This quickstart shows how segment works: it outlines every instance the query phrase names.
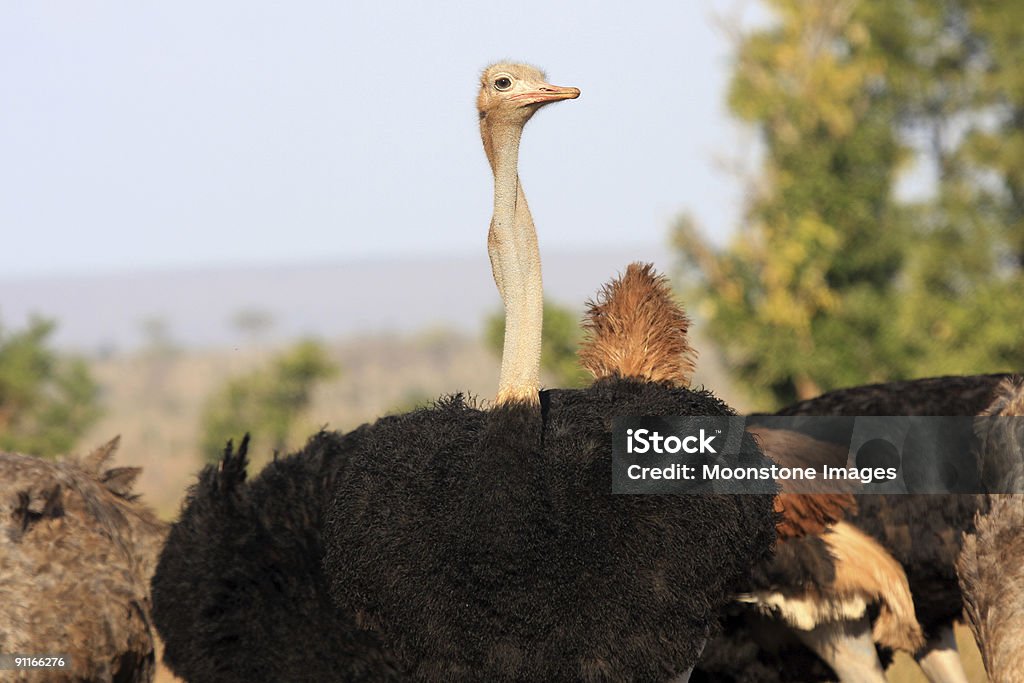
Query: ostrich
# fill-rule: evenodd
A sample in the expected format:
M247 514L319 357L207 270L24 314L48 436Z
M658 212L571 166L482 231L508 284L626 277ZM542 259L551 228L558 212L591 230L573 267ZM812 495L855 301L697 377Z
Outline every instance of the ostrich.
M1017 378L1000 383L995 401L976 422L977 448L983 483L988 491L976 521L976 532L965 536L957 567L969 622L982 654L986 670L993 683L1007 683L1020 680L1024 669L1024 563L1024 495L1018 495L1024 488L1024 417L1024 380ZM991 419L1012 416L1017 419Z
M47 681L151 681L155 671L155 633L151 627L149 584L167 529L130 490L141 469L125 467L104 469L120 442L115 439L81 459L67 458L58 462L20 454L0 453L0 589L0 653L61 654L71 656L68 668L47 671ZM40 680L39 673L23 671L3 680Z
M771 496L617 496L611 494L611 419L618 415L732 415L734 411L710 393L622 375L632 364L626 358L586 390L539 390L540 274L533 223L518 178L516 157L523 125L546 102L577 97L577 89L552 87L540 71L524 65L499 63L484 70L477 102L482 137L494 176L494 211L488 243L495 280L506 308L506 333L498 395L490 410L480 410L457 394L432 406L370 425L340 474L327 518L325 567L339 611L355 615L359 626L377 633L384 646L414 680L647 680L686 679L733 587L770 548L775 535ZM766 463L751 437L744 437L742 453L754 463Z
M913 652L923 643L920 627L915 619L911 595L902 567L875 541L841 519L856 505L851 494L818 494L801 492L800 482L782 481L775 505L779 538L774 556L756 565L743 599L783 618L845 678L885 680L872 645L872 637L888 646ZM696 354L686 341L689 321L673 300L668 279L656 275L650 266L632 264L618 280L605 287L594 302L590 303L583 325L587 335L578 353L581 365L599 380L618 373L689 387ZM846 452L837 447L793 431L759 426L749 428L768 457L781 465L795 467L845 464ZM699 679L728 678L738 663L752 664L736 654L735 649L749 650L751 646L727 633L713 641L699 666ZM752 607L735 605L728 608L731 629L745 621L762 622ZM880 607L873 631L864 614L873 603ZM849 638L854 633L841 620L858 619L859 639ZM832 671L818 666L822 678L830 677ZM765 631L778 631L778 627L765 622Z
M817 527L805 522L802 536L781 535L775 555L754 573L751 591L742 598L767 615L775 616L791 628L795 636L823 659L841 680L885 681L884 670L876 655L874 644L914 654L925 642L916 616L908 580L902 566L875 540L835 513L825 517L826 525ZM845 465L845 451L828 457L834 446L791 432L752 426L748 429L758 435L766 456L782 464L799 466L805 463ZM805 494L784 492L778 499L783 503L783 518L804 521L821 504L820 499L830 502L834 510L843 502L845 514L854 514L857 508L849 494ZM876 616L873 625L868 615L874 608Z
M740 603L729 606L723 618L723 632L708 647L695 675L697 681L765 681L806 680L885 681L884 671L875 650L875 643L912 653L924 642L916 617L904 569L877 542L846 521L831 523L819 533L779 539L774 557L758 566L751 579L751 586L740 598ZM766 447L765 454L774 459L777 454ZM872 624L868 616L873 612L879 615ZM799 500L803 494L782 494Z
M926 637L926 644L914 654L926 677L935 682L966 683L967 679L959 659L952 626L963 614L963 603L954 566L961 547L961 532L972 530L977 501L974 495L929 495L858 495L858 512L849 520L883 545L906 570L914 601L915 611ZM793 416L921 415L926 416L976 416L994 400L998 385L1010 375L987 375L939 377L862 386L833 391L816 398L799 402L779 411L776 415Z
M246 444L202 472L172 530L153 581L154 620L165 642L165 663L186 680L385 680L409 674L415 678L660 679L685 671L696 658L726 588L769 548L773 535L770 501L754 496L668 501L609 496L609 416L616 414L732 414L729 408L708 393L674 390L661 384L607 380L584 392L537 392L537 363L539 268L532 222L514 170L521 126L544 103L577 95L577 90L553 88L531 67L499 64L486 70L479 103L485 146L496 178L495 215L488 242L496 279L509 316L498 403L489 413L470 408L460 395L440 400L434 409L386 418L345 435L322 431L300 452L269 464L254 480L246 481ZM683 569L667 558L668 547L685 541L700 549ZM326 535L323 529L328 500L339 491ZM449 452L434 449L448 435L456 439ZM421 497L394 501L396 487ZM389 518L389 524L367 519L366 509ZM340 609L331 608L327 583L331 581ZM396 609L410 609L408 619L389 620ZM430 468L427 478L414 478L412 468ZM617 606L627 620L610 623ZM418 433L410 449L404 441L410 430ZM368 585L379 578L385 586L380 592ZM390 480L375 475L397 467ZM322 564L326 536L331 553ZM746 450L760 456L752 440ZM392 601L382 613L379 601Z

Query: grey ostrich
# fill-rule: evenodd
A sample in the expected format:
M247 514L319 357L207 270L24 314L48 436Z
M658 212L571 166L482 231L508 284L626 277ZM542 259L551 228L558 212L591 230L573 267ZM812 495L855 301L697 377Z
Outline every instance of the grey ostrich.
M986 670L993 683L1010 683L1024 679L1024 528L1024 479L1024 379L1016 378L1002 383L992 404L976 422L977 448L983 484L989 491L978 514L974 533L965 535L957 567L969 623L982 654Z
M155 670L155 632L151 625L149 582L168 529L130 490L139 468L104 469L119 443L117 438L86 457L51 461L19 454L0 452L0 653L69 654L70 668L14 675L15 680L79 681L151 681Z

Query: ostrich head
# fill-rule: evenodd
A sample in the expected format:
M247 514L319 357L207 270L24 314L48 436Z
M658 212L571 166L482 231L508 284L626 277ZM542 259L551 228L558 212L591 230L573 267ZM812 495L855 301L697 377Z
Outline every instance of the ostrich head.
M580 94L579 89L572 87L562 87L549 84L543 71L528 65L501 62L487 67L481 75L480 90L477 99L477 107L482 126L502 122L522 126L543 105L557 101L577 98Z
M518 152L523 126L539 108L551 102L579 97L580 91L576 88L555 86L547 83L544 73L531 66L499 62L483 71L477 102L483 145L494 175L494 210L488 235L488 248L494 278L505 307L506 327L497 403L516 402L538 405L543 304L542 281L537 235L518 176Z

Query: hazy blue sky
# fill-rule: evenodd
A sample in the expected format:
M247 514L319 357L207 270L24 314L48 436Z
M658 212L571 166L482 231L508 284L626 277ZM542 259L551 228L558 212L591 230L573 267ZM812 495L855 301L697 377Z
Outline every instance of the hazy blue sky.
M737 6L731 2L561 2L518 0L514 3L250 2L66 2L0 3L0 276L226 264L327 261L391 254L483 253L491 205L491 178L481 149L473 105L479 70L502 57L528 61L546 68L553 83L581 87L580 100L550 106L532 121L523 140L521 173L544 247L663 242L672 219L683 208L694 213L709 232L720 235L734 225L742 197L739 181L719 169L716 159L743 151L745 142L726 114L724 99L731 47L711 18Z

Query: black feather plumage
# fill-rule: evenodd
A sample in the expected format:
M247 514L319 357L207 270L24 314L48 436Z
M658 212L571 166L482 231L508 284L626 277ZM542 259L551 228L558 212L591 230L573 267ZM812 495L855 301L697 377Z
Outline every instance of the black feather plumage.
M362 437L361 429L345 436L324 432L313 437L301 453L269 463L257 477L246 484L247 440L234 453L229 445L220 464L207 466L189 493L179 521L173 526L152 583L154 620L165 645L164 661L179 676L191 682L312 681L397 681L397 671L380 651L373 635L355 629L352 617L332 607L321 565L323 550L321 533L324 502L347 452Z
M335 600L343 611L359 614L416 680L617 680L662 681L690 667L737 582L771 549L775 523L771 496L628 496L611 494L611 419L619 415L730 415L733 411L711 394L656 384L608 378L587 389L543 391L543 416L535 406L505 405L484 413L456 399L372 425L351 455L351 467L341 473L326 528L326 566ZM761 459L753 438L746 437L744 451Z

